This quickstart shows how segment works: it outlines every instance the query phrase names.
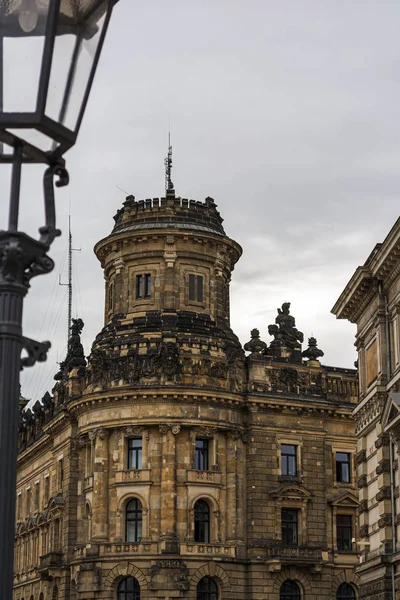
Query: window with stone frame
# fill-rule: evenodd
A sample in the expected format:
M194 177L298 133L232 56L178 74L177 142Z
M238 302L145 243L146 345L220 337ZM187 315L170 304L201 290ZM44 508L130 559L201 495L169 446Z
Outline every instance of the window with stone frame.
M140 500L136 498L131 499L126 506L125 525L125 542L139 542L142 537L142 506Z
M351 483L351 457L350 453L342 452L336 452L336 481L339 483Z
M209 470L209 440L202 438L196 438L195 445L195 470Z
M189 274L188 279L188 298L189 302L193 302L202 303L204 296L204 277L201 275L193 274Z
M136 578L130 577L126 577L119 582L117 590L117 600L140 600L140 587L139 583Z
M281 521L282 543L285 546L298 546L298 529L299 511L295 509L291 509L283 508L281 511Z
M108 309L109 311L113 310L114 306L114 282L110 282L108 292Z
M356 595L355 590L352 585L351 585L347 583L343 583L338 587L336 595L336 600L356 600Z
M128 443L128 450L127 454L128 458L127 465L128 470L135 469L142 469L142 461L143 443L141 437L137 437L133 438L128 438L127 445Z
M142 274L136 274L136 299L145 299L151 297L151 273L146 273Z
M205 500L201 499L195 503L194 510L194 538L196 542L205 543L210 543L210 510L208 504Z
M280 586L280 600L301 600L301 596L300 589L296 582L292 580L287 580Z
M213 579L209 577L204 577L197 583L196 596L196 600L218 600L219 596L218 593L218 589L217 585Z
M281 444L281 475L288 477L296 477L298 473L297 462L297 446L292 444Z
M338 551L345 552L350 552L352 549L352 515L336 514L336 529L337 547Z

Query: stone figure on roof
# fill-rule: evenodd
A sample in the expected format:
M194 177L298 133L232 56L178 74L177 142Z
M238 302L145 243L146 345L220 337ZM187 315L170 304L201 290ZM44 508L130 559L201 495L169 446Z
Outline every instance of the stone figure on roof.
M269 325L268 330L269 334L274 336L274 343L292 348L298 348L304 339L304 334L295 327L295 318L290 313L290 302L282 303L282 307L277 309L278 315L275 320L276 325Z

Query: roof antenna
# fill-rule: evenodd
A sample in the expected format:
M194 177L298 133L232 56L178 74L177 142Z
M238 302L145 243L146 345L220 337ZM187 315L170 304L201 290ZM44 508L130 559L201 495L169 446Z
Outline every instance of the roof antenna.
M81 248L72 248L71 218L71 214L69 214L68 219L69 224L68 247L68 283L61 283L61 275L59 275L59 285L68 287L68 302L67 325L67 349L71 334L70 329L72 322L72 301L73 297L72 284L72 251L81 251Z
M167 156L164 161L165 167L165 191L167 196L175 196L175 191L173 183L171 179L172 165L172 152L171 137L171 133L169 129L168 144L168 152Z

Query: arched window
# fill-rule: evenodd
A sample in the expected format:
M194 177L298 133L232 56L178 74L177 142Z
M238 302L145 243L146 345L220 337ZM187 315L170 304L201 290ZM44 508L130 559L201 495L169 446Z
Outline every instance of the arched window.
M336 599L339 600L356 600L356 594L354 589L350 584L346 583L342 583L338 588L337 590Z
M209 543L210 539L210 513L208 504L205 500L200 499L196 503L194 507L194 523L195 527L194 538L196 542L200 542Z
M126 510L126 542L138 542L142 537L142 506L140 501L136 497L127 503Z
M43 592L41 592L39 598L39 600L44 600L44 596Z
M218 600L218 589L216 584L214 580L208 577L203 577L199 582L197 586L197 593L196 600Z
M117 600L140 600L140 586L137 580L130 576L121 580L118 586L117 595Z
M295 581L290 580L286 580L282 585L280 589L280 600L301 600L301 596L299 588Z

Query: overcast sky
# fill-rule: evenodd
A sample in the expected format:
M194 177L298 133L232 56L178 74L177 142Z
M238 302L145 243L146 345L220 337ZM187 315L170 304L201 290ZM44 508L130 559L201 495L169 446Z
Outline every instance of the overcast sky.
M356 357L354 346L355 326L338 320L329 312L357 266L363 263L377 241L382 241L399 214L400 168L400 63L399 40L400 5L397 0L155 0L148 2L120 0L115 10L78 142L66 157L71 179L70 187L57 191L58 223L65 233L50 250L57 266L53 274L35 279L25 302L24 335L52 341L53 347L47 363L26 371L21 378L25 397L37 399L53 386L52 377L65 352L66 326L66 288L58 286L59 273L66 282L67 214L71 203L74 245L82 251L74 253L74 314L85 321L84 339L86 354L103 324L104 284L102 272L91 248L111 230L115 213L125 199L124 190L138 199L163 196L164 187L163 159L167 150L168 124L171 119L174 161L173 178L178 196L200 200L212 195L222 213L227 234L243 246L243 256L233 274L231 291L232 327L244 344L252 327L259 327L263 340L270 341L266 326L274 322L277 307L290 300L297 327L308 337L314 334L325 353L324 364L351 368ZM42 223L41 166L24 168L21 228L33 233ZM3 165L1 175L2 188L7 191L9 172Z

